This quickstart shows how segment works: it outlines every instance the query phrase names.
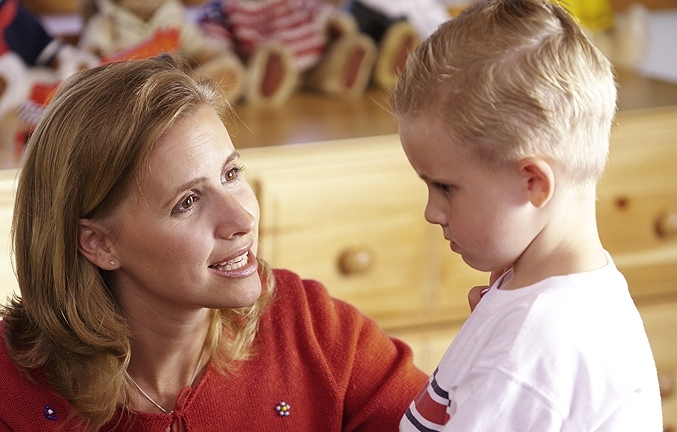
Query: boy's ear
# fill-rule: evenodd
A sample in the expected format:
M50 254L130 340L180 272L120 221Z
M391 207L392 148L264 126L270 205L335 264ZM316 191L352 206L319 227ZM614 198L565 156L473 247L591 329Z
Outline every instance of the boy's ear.
M554 193L555 179L554 173L551 165L543 159L536 157L526 157L518 162L518 169L520 174L526 182L528 198L532 205L539 208L546 204L550 199Z
M87 219L80 219L78 226L78 250L85 258L95 265L104 270L113 270L119 267L119 261L115 256L109 236L95 223Z

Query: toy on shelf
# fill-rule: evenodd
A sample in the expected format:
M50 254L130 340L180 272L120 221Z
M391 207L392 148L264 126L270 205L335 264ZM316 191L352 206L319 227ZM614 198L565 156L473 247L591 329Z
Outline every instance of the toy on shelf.
M371 38L360 32L353 17L330 4L319 0L219 0L207 4L198 20L206 34L237 52L247 66L249 82L245 100L253 103L265 105L279 105L301 86L335 96L352 97L361 96L368 84L376 53L376 46Z
M16 128L14 148L16 159L20 158L31 134L34 130L50 102L57 87L61 81L54 81L50 82L36 82L31 88L29 97L19 104L17 115L18 123ZM174 29L157 30L152 37L134 46L110 56L101 58L101 63L106 63L151 57L163 53L176 52L180 45L180 36L178 30Z
M451 18L447 7L438 0L414 0L395 2L388 0L348 0L343 7L354 16L361 31L371 36L378 44L378 56L374 67L372 79L375 84L383 88L389 88L395 84L399 73L403 68L409 53L424 39L430 35L441 23Z
M617 13L619 2L614 3L609 0L550 0L566 9L578 22L587 35L606 57L616 66L633 69L640 63L647 50L648 38L648 8L641 2L620 2L628 5L621 11ZM479 0L442 0L454 16L467 7L477 2Z
M20 103L28 98L35 83L54 82L62 80L76 72L99 63L99 58L87 52L78 49L50 35L38 19L17 0L0 0L0 119L9 112L17 108Z
M243 64L233 52L214 42L204 35L196 23L188 18L185 6L178 0L146 0L140 1L84 0L82 7L84 25L77 45L103 57L113 56L132 47L138 46L151 39L160 31L173 29L179 33L180 44L177 52L185 58L193 68L195 74L209 76L221 85L227 98L232 101L239 99L245 88L245 73Z
M642 59L646 51L646 46L648 42L648 9L640 2L631 4L623 12L615 12L610 2L606 0L570 0L561 4L579 21L581 26L595 44L614 65L633 69Z
M180 46L180 35L178 30L174 28L157 30L152 37L136 45L116 53L112 55L103 57L101 62L106 63L136 59L149 58L164 53L172 53L177 52Z

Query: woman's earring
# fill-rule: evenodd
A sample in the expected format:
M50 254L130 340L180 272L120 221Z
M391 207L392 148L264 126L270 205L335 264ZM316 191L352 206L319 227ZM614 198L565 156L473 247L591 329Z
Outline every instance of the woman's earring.
M109 263L109 265L114 267L115 265L116 267L116 261L114 260L110 260Z

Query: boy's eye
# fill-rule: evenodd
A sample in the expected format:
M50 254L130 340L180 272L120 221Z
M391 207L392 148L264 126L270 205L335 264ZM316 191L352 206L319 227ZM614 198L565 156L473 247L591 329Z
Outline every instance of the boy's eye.
M439 190L445 194L448 194L452 192L454 188L452 186L440 183L435 182L434 184L435 188Z

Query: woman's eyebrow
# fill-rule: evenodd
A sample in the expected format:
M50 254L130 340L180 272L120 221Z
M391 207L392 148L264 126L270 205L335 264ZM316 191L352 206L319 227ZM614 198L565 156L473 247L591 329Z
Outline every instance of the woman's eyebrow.
M207 177L203 176L191 180L177 187L169 200L165 205L165 207L168 206L173 205L173 201L175 197L179 195L186 190L190 189L196 185L206 181ZM240 157L240 153L234 150L228 157L223 165L222 170L229 164Z

